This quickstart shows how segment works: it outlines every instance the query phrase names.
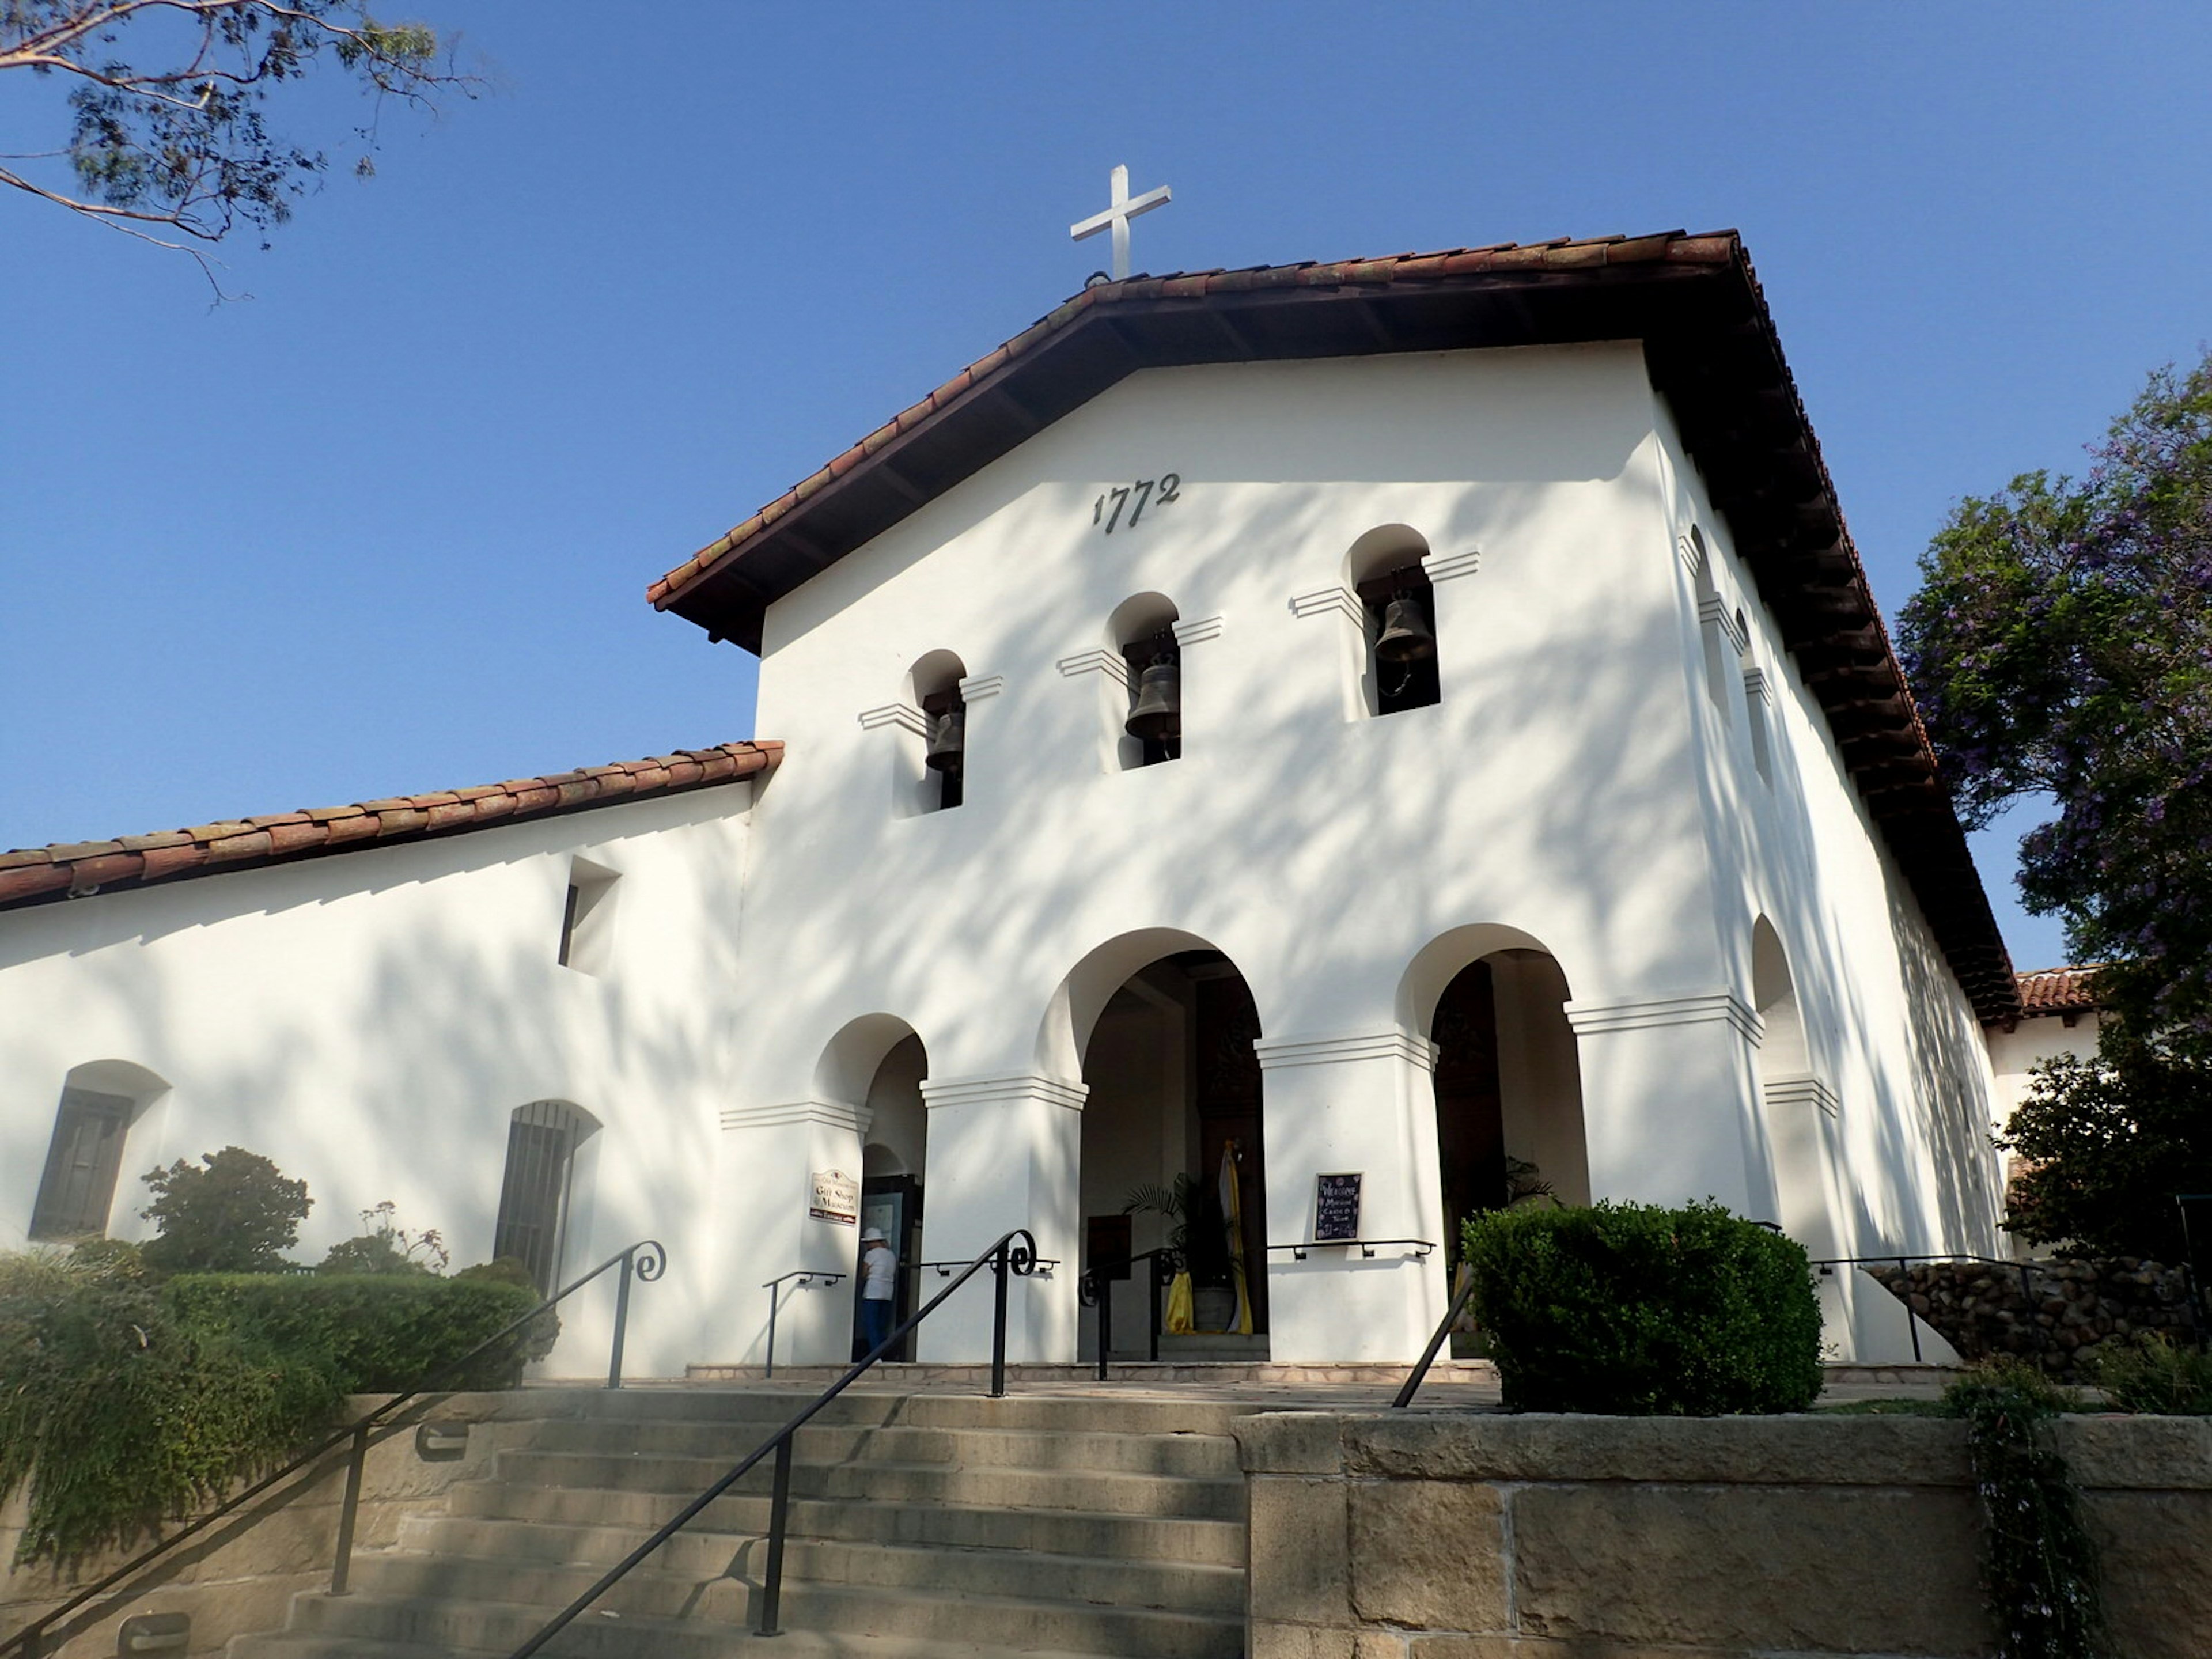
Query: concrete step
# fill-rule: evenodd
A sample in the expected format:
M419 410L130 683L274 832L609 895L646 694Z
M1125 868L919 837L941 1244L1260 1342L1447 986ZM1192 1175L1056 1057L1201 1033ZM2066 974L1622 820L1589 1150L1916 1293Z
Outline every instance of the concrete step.
M1030 1599L979 1598L915 1589L890 1589L786 1581L781 1624L791 1631L831 1631L1016 1649L1043 1647L1119 1659L1235 1659L1243 1651L1243 1619ZM343 1597L304 1594L294 1601L292 1630L300 1634L395 1642L445 1651L509 1651L535 1632L556 1605L388 1596L357 1591ZM718 1659L744 1640L757 1616L752 1588L737 1580L688 1585L691 1598L684 1618L630 1612L624 1604L666 1593L667 1587L625 1583L601 1606L576 1621L548 1651L575 1659ZM580 1589L590 1575L573 1574ZM527 1576L506 1593L515 1595Z
M996 1400L979 1392L896 1394L854 1388L827 1403L814 1422L835 1425L903 1425L919 1427L1037 1429L1060 1431L1230 1433L1234 1419L1254 1412L1283 1409L1278 1402L1212 1400L1115 1391L1012 1394ZM546 1391L545 1420L702 1421L759 1424L763 1432L787 1421L817 1397L819 1384L804 1387L672 1388Z
M1243 1609L1244 1575L1232 1567L981 1549L795 1538L786 1542L785 1582L927 1590L975 1598L1032 1598L1044 1584L1060 1598L1082 1603L1233 1616ZM623 1530L594 1540L592 1554L556 1560L538 1553L531 1527L511 1527L494 1554L429 1553L413 1547L359 1559L356 1577L362 1589L386 1595L565 1604L646 1538L644 1532ZM626 1611L678 1616L694 1604L702 1587L726 1579L757 1584L765 1570L765 1538L687 1532L670 1540L612 1591L608 1604Z
M1199 1479L1148 1474L1087 1473L1077 1477L1055 1470L872 1462L825 1465L794 1462L791 1487L795 1497L861 1498L891 1504L934 1502L1024 1509L1073 1509L1095 1512L1243 1519L1245 1493L1241 1479ZM513 1486L696 1494L726 1474L731 1464L723 1459L615 1453L550 1452L503 1449L495 1459L494 1480ZM736 1491L766 1491L772 1478L772 1459L764 1459L743 1478Z
M1232 1480L1239 1474L1236 1441L1230 1435L1111 1432L982 1427L810 1425L793 1437L797 1462L820 1464L870 1460L903 1463L1142 1474ZM527 1443L530 1450L687 1456L722 1461L724 1468L756 1446L768 1431L721 1423L557 1421L536 1425Z
M870 1499L793 1500L790 1522L793 1536L1013 1550L1239 1567L1245 1562L1246 1536L1243 1520L1012 1509L950 1504L892 1504ZM597 1547L562 1536L566 1532L614 1529L638 1539L673 1516L686 1499L680 1494L514 1486L484 1480L452 1488L448 1516L419 1517L403 1524L410 1528L453 1528L452 1542L437 1546L473 1554L499 1534L471 1531L479 1525L528 1522L547 1541L515 1548L542 1559L591 1559L597 1555L562 1552ZM769 1524L769 1500L765 1494L730 1494L711 1504L693 1523L694 1530L727 1536L758 1536Z
M766 1651L759 1639L744 1632L691 1630L655 1620L599 1621L599 1628L565 1632L544 1650L552 1659L758 1659ZM967 1643L932 1641L904 1635L873 1635L860 1632L786 1629L774 1644L775 1659L1097 1659L1093 1656L1042 1650L986 1647ZM495 1649L408 1644L323 1632L289 1631L234 1638L227 1650L228 1659L450 1659L458 1655L506 1655L514 1644Z

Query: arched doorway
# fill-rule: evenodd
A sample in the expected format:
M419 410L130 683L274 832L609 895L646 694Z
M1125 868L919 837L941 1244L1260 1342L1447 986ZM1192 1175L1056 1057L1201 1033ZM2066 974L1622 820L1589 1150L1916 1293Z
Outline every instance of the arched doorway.
M879 1229L899 1259L894 1322L902 1321L914 1309L918 1280L915 1267L922 1258L924 1192L927 1151L927 1116L921 1091L929 1069L927 1050L921 1036L896 1016L876 1014L851 1021L832 1039L817 1070L816 1085L823 1098L864 1107L858 1223L852 1234L848 1272L858 1262L860 1237ZM858 1358L860 1280L856 1273L852 1279L851 1330ZM891 1358L911 1358L912 1337Z
M1180 1239L1194 1282L1197 1330L1164 1337L1161 1354L1265 1355L1267 1323L1264 1124L1261 1066L1253 1045L1262 1033L1253 993L1229 957L1190 935L1162 933L1102 949L1069 981L1069 1012L1088 1025L1074 1033L1086 1093L1080 1133L1079 1186L1085 1267L1112 1273L1115 1263ZM1143 1264L1114 1297L1114 1330L1105 1334L1109 1354L1140 1359L1151 1350ZM1086 1357L1096 1357L1100 1334L1088 1320L1079 1340Z
M1590 1197L1577 1054L1565 1011L1570 988L1558 962L1534 940L1503 928L1468 928L1436 942L1419 955L1407 974L1407 1011L1437 1047L1434 1082L1443 1236L1455 1260L1461 1223L1470 1214L1529 1200L1585 1205Z

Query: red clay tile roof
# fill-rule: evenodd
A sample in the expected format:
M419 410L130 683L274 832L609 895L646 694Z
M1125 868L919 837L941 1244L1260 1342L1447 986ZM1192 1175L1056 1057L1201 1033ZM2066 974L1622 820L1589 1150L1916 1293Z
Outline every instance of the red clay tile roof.
M2099 1008L2094 980L2100 964L2092 963L2021 972L2017 976L2023 1012L2029 1015L2074 1012Z
M732 782L773 769L781 758L782 743L757 740L479 787L216 823L183 830L93 842L58 844L0 854L0 909L190 876L217 873L295 859L478 829Z
M947 382L648 587L649 602L757 653L768 606L945 491L1139 368L1607 340L1635 340L1807 684L1821 704L1844 762L1927 917L1949 965L1984 1022L2017 1017L2021 1004L2012 966L1861 563L1748 256L1735 231L1607 238L1130 279L1088 289Z
M1739 235L1731 230L1692 236L1682 232L1493 246L1363 259L1141 276L1090 287L969 367L647 587L647 599L658 608L672 608L706 574L764 535L794 510L958 405L1008 398L1004 384L1064 335L1108 310L1133 309L1147 301L1200 301L1270 296L1295 302L1346 290L1362 301L1386 289L1435 291L1449 279L1502 279L1516 289L1558 276L1635 266L1745 264ZM1396 343L1381 318L1360 324L1364 339L1339 342L1340 351L1270 350L1268 342L1229 333L1171 358L1181 362L1434 349L1434 343ZM1012 412L1024 435L1068 411L1064 407L1046 411L1015 397ZM945 484L918 477L902 490L908 511ZM1133 358L1103 384L1090 388L1079 403L1144 363ZM757 652L758 642L742 624L727 634ZM1576 337L1632 337L1583 333Z

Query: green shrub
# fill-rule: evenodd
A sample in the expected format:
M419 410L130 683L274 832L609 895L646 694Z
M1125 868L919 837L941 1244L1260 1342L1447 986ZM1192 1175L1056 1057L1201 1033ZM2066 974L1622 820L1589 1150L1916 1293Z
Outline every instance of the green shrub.
M138 1273L130 1257L33 1253L0 1257L0 1500L28 1482L27 1513L15 1560L67 1559L103 1547L130 1543L164 1522L204 1508L233 1484L277 1467L330 1422L343 1395L337 1377L313 1356L279 1357L252 1348L225 1332L191 1328Z
M1607 1202L1587 1207L1506 1209L1472 1217L1462 1226L1463 1255L1475 1279L1474 1307L1498 1370L1509 1409L1641 1415L1700 1415L1803 1411L1820 1392L1820 1312L1805 1249L1793 1241L1708 1202L1676 1209Z
M464 1268L453 1277L459 1281L478 1280L511 1286L528 1293L533 1301L542 1299L535 1280L527 1265L514 1256L503 1256ZM558 1312L550 1308L525 1328L522 1358L528 1364L544 1360L552 1352L562 1328Z
M2144 1333L2134 1343L2100 1357L2091 1380L2104 1391L2110 1403L2120 1410L2147 1414L2199 1416L2212 1415L2212 1352L2179 1345L2164 1333Z
M304 1181L287 1179L270 1159L234 1146L202 1156L202 1169L183 1159L141 1178L155 1196L142 1215L157 1224L159 1236L143 1246L145 1265L157 1273L267 1273L283 1268L283 1253L296 1241L299 1224L313 1206Z
M365 1232L333 1246L315 1270L324 1273L442 1273L451 1260L439 1230L433 1228L415 1234L398 1225L396 1206L389 1200L359 1212Z
M349 1392L386 1392L410 1388L530 1310L538 1299L534 1291L462 1275L448 1280L425 1273L307 1275L204 1274L179 1276L163 1288L180 1319L197 1328L228 1331L246 1345L280 1353L316 1356ZM520 1379L532 1333L526 1329L441 1386L472 1390L513 1387Z

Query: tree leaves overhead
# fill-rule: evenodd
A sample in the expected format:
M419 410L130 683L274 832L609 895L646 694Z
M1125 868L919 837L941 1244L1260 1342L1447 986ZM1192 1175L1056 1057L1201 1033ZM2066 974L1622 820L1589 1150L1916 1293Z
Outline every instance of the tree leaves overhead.
M2178 1048L2212 1056L2212 356L2186 374L2161 370L2112 428L2082 480L2030 472L1996 497L1964 501L1921 560L1924 585L1902 613L1902 650L1925 720L1963 813L1976 826L2021 797L2051 797L2059 814L2023 838L2020 887L2030 911L2062 915L2075 958L2110 963L2099 980L2100 998Z
M0 68L72 78L67 147L27 155L0 155L0 183L154 241L154 229L173 230L204 245L221 241L242 222L264 234L289 217L293 204L330 167L325 153L278 136L264 118L270 93L302 79L319 62L333 62L370 100L358 137L373 148L376 112L387 96L426 106L448 89L471 96L478 83L444 63L437 34L422 23L384 23L354 0L0 0ZM365 149L355 169L364 177L374 172Z

